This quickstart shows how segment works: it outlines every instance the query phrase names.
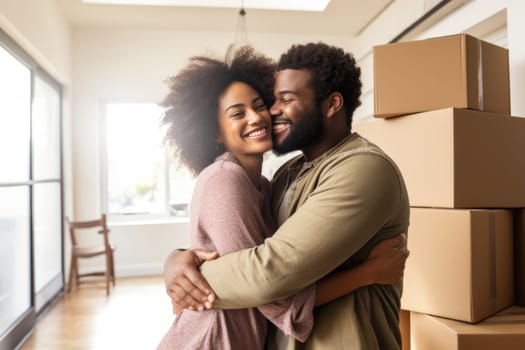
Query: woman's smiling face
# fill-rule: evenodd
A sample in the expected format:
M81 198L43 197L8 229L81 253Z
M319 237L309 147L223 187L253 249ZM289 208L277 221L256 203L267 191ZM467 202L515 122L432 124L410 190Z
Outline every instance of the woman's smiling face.
M258 92L248 84L237 81L230 84L221 95L219 99L218 113L219 133L217 137L217 141L224 144L225 148L234 155L237 159L251 155L260 155L272 148L271 129L271 118L269 112Z

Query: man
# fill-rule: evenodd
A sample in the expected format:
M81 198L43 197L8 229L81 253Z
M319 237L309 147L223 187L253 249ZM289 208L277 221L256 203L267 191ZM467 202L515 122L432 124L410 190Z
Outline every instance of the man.
M274 176L272 205L280 227L263 245L202 263L201 272L209 285L201 279L195 268L207 257L190 252L174 254L167 261L165 274L168 291L175 304L194 305L194 299L203 302L207 297L202 291L213 289L217 296L214 306L222 308L240 308L256 306L286 297L313 283L337 268L351 268L364 261L371 248L378 242L407 231L409 218L408 196L401 174L393 162L377 147L351 131L352 114L358 106L361 89L360 71L351 55L338 48L321 43L292 46L279 60L274 91L276 100L270 111L273 118L274 149L281 153L299 149L304 154L287 162ZM305 344L291 340L289 349L400 349L401 343L398 323L401 289L400 285L382 285L376 284L361 288L338 299L315 309L313 330ZM211 297L205 304L210 308Z

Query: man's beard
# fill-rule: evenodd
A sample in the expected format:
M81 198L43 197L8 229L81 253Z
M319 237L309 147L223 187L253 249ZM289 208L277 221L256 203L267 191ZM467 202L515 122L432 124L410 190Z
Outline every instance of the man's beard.
M274 137L273 150L279 154L284 154L293 151L302 150L315 143L320 139L323 133L323 117L320 104L317 104L309 113L305 114L295 123L290 125L290 129L288 134L280 144L277 144Z

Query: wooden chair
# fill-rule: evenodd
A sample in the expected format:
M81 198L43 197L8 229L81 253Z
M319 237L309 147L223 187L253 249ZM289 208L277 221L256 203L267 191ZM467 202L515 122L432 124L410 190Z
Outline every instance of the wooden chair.
M66 216L66 220L69 227L70 236L72 244L69 280L67 291L70 292L73 284L75 281L77 288L80 282L80 278L91 276L105 276L106 282L106 295L109 295L110 281L115 286L114 260L113 257L116 247L109 242L109 230L106 223L106 215L103 213L99 219L87 221L71 221ZM105 271L98 271L80 274L78 264L79 259L90 258L105 255ZM95 233L100 234L101 244L93 246L85 246L78 243L83 241L79 238L81 234L91 234Z

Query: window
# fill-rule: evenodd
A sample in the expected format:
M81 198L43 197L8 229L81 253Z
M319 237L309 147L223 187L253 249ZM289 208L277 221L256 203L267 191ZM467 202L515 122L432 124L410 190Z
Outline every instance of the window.
M194 186L194 179L190 172L177 164L163 145L163 140L165 128L161 128L161 120L163 109L155 104L133 103L108 103L106 107L105 136L105 203L106 212L114 218L125 215L129 218L148 219L174 217L186 217L188 213L188 206Z

